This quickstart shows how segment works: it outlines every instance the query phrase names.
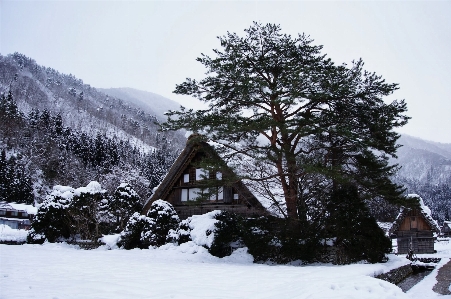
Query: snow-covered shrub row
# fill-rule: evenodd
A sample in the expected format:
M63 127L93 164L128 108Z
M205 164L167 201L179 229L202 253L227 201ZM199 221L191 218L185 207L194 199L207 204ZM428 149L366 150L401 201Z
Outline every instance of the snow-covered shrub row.
M50 242L79 240L77 239L96 241L103 235L120 231L133 213L141 210L142 207L140 199L130 185L124 183L120 185L112 196L108 196L101 186L98 182L92 181L86 187L82 187L75 189L68 186L54 186L52 191L39 207L27 239L28 243L43 243L46 239Z

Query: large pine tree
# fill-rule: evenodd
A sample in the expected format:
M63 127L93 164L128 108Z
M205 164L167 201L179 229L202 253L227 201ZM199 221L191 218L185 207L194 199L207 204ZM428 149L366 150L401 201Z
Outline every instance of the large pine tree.
M241 172L242 178L252 182L261 195L276 203L280 203L279 199L286 203L286 216L290 218L305 217L306 210L299 191L310 187L303 185L307 174L320 174L334 186L346 181L351 181L368 193L388 199L398 199L401 190L388 179L394 170L386 164L386 155L395 155L398 136L392 129L404 125L408 119L403 113L407 110L405 101L396 101L386 104L383 99L398 89L397 84L388 84L380 76L363 70L363 61L357 61L350 65L336 65L321 52L322 46L313 45L313 40L304 34L293 37L282 33L279 25L253 23L242 38L233 32L219 38L222 50L214 49L215 57L203 55L197 60L207 68L207 76L201 80L189 79L176 87L175 93L192 96L208 103L209 109L196 111L183 109L168 114L168 120L162 128L175 130L182 128L201 133L206 139L214 141L227 159L246 169Z

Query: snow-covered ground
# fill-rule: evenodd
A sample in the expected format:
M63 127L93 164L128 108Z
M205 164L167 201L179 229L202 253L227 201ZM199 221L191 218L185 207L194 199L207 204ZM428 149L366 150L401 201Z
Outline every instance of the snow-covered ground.
M391 255L388 264L357 264L344 266L322 265L298 266L272 266L252 263L252 257L243 249L237 250L232 256L220 259L212 256L203 248L189 242L181 246L167 245L156 249L142 250L108 250L110 246L104 246L95 250L81 250L77 247L63 243L36 245L0 245L0 299L21 298L49 298L53 299L86 298L269 298L378 298L451 298L434 293L431 288L435 283L436 270L408 292L404 293L395 285L373 278L373 274L378 274L407 263L403 257ZM443 257L440 265L445 264L451 255L451 243L446 241L438 243L436 247L439 253L433 256Z

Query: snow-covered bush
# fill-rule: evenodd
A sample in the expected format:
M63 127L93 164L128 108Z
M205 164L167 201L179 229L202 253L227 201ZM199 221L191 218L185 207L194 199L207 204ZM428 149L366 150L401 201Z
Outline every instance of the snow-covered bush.
M236 249L244 247L248 247L248 252L254 257L254 261L260 262L287 263L296 260L300 260L308 262L313 260L318 249L318 243L316 239L311 236L307 235L297 222L292 222L285 219L269 216L263 216L256 218L244 218L231 212L220 212L213 215L214 222L213 227L207 230L207 234L212 231L210 246L205 246L213 256L223 257L229 255Z
M146 216L135 213L130 218L124 230L118 243L118 246L128 249L135 248L147 248L150 246L160 246L167 243L169 233L177 230L180 220L172 205L165 201L161 200L156 200L151 206Z
M209 249L209 253L213 255L218 257L222 257L230 255L237 247L243 247L242 237L242 233L243 229L242 225L243 221L242 217L241 217L234 213L224 211L214 216L217 221L214 225L215 226L214 233L214 239Z
M215 218L222 213L220 212L222 211L216 210L200 215L194 215L180 222L177 228L169 231L167 238L168 243L182 244L191 241L196 245L201 246L209 250L214 242L216 228L215 224L219 221Z
M165 201L161 200L157 200L153 202L146 216L150 218L154 221L154 225L150 231L145 232L145 237L149 239L152 246L160 246L166 244L167 237L170 230L178 229L177 228L180 222L180 220L175 210L171 204Z
M189 218L180 222L177 228L169 230L167 237L167 243L172 243L177 244L179 245L187 242L192 241L190 231L191 233L191 229L189 225L191 218Z
M98 182L92 181L87 186L75 189L68 186L54 186L53 190L39 207L27 237L27 243L43 243L46 239L50 242L81 238L96 241L100 234L99 228L100 216L100 212L99 208L102 202L104 191Z
M96 241L102 235L99 226L101 219L101 207L103 202L105 190L103 190L98 182L92 181L85 187L75 189L74 195L70 204L69 209L71 228L71 233L74 238L79 239Z
M3 243L22 244L26 242L27 238L27 231L23 229L13 229L7 225L3 224L0 224L0 244Z
M125 227L129 219L133 213L138 212L142 210L142 206L141 199L135 191L130 185L126 183L122 183L117 188L114 193L110 198L108 205L108 209L112 219L113 229L115 232L122 231Z
M151 231L154 226L154 220L146 216L136 212L129 219L124 230L121 233L117 245L122 248L127 249L139 248L144 249L148 248L151 244L145 233Z
M54 187L50 195L48 195L44 201L39 207L28 234L27 241L29 243L35 243L42 244L47 239L50 243L69 238L71 234L71 229L68 210L74 194L74 189L70 187L58 186Z

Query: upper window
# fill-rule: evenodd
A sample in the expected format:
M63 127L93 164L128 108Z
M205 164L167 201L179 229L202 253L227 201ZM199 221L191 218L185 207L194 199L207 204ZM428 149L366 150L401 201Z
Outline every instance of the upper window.
M189 174L184 174L183 178L183 182L185 183L189 183Z
M197 181L202 180L207 177L208 179L209 173L207 170L200 168L198 169L196 169L196 179Z

